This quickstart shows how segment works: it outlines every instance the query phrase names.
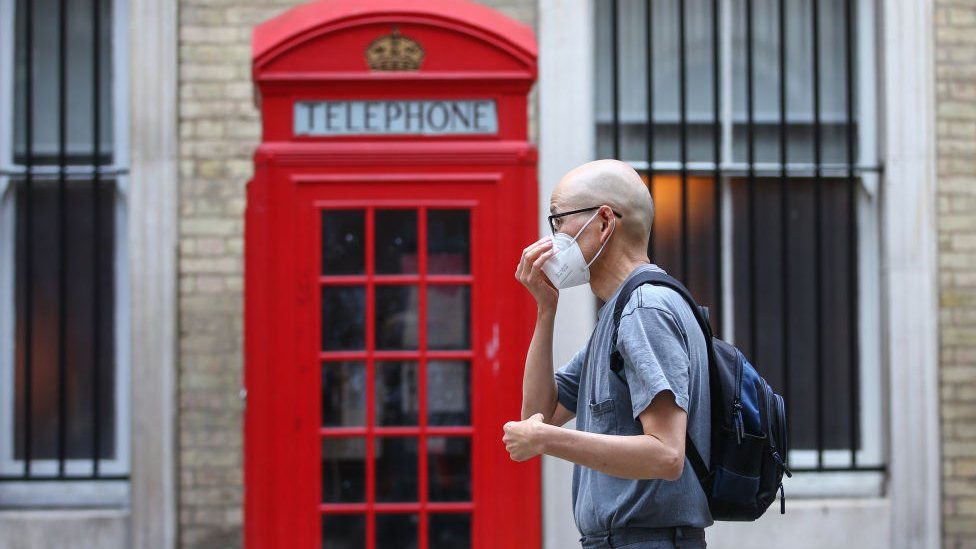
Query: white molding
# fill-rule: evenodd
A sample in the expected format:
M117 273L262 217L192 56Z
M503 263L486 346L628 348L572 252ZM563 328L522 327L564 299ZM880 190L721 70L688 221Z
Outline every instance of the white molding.
M128 69L131 172L127 197L130 216L129 248L131 283L132 369L131 398L136 404L132 412L131 548L139 549L176 547L176 443L177 259L178 133L177 118L178 54L177 3L167 0L129 0L129 14L120 14L128 23Z
M595 61L594 32L594 6L592 0L540 0L538 5L539 21L539 120L539 235L549 234L548 222L550 193L561 177L571 169L593 158L595 149L594 88ZM572 463L543 455L543 539L545 547L551 549L578 546L579 535L575 526L572 507ZM560 367L585 343L595 324L595 300L588 285L561 292L556 320L553 355L555 367Z
M891 539L893 548L940 547L940 437L938 396L936 219L935 215L936 193L935 177L933 5L931 0L881 0L881 81L883 113L882 151L886 176L880 190L882 197L882 266L885 309L882 316L886 329L883 351L888 364L890 409L889 414L890 459Z

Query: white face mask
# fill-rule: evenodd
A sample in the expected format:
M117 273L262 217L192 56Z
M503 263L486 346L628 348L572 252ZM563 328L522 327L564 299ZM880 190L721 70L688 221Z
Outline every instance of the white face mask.
M554 254L543 264L542 268L552 284L558 289L565 289L588 283L590 278L589 268L602 252L609 238L605 241L591 261L587 263L577 242L578 238L583 231L597 216L598 211L587 221L574 237L561 233L556 233L552 239ZM615 225L615 219L611 231L611 236Z

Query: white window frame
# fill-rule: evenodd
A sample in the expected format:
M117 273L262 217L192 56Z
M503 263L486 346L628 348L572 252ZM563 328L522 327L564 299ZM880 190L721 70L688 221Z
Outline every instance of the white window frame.
M99 473L109 476L129 475L130 469L130 304L128 202L129 144L128 73L128 8L126 0L114 0L112 7L112 92L114 145L113 165L102 168L102 173L116 180L116 195L114 200L115 246L114 268L115 290L114 309L115 369L115 458L99 460ZM0 354L0 475L15 475L23 472L24 462L14 458L14 392L15 304L14 293L15 213L10 174L25 173L24 166L13 162L13 136L15 0L0 0L0 141L0 350L9 350ZM81 480L59 481L0 481L0 505L7 507L58 506L125 506L129 499L129 482L122 480ZM92 473L92 459L70 459L65 461L65 474L80 476ZM57 474L57 460L31 460L31 470L38 475Z
M862 447L855 453L859 465L886 465L881 339L880 296L881 287L879 172L873 168L880 164L878 104L880 100L876 86L878 49L875 35L877 22L875 0L857 0L857 14L855 34L856 77L858 136L856 166L863 168L857 202L858 232L859 395L860 403L859 431ZM855 471L798 472L786 482L790 495L805 497L846 497L883 495L885 488L885 473L871 470ZM725 173L742 170L747 165L733 159L733 18L730 1L720 1L721 60L721 111L719 116L722 134L720 165ZM721 325L725 340L734 342L734 228L732 210L732 177L722 175L722 282L723 288ZM845 467L851 465L851 450L824 450L822 454L824 467ZM817 450L790 450L789 464L793 467L816 467ZM678 169L677 162L656 160L653 166L659 170ZM638 170L647 170L647 160L622 159ZM714 162L688 163L702 169L713 169ZM779 163L761 163L758 168L779 170Z

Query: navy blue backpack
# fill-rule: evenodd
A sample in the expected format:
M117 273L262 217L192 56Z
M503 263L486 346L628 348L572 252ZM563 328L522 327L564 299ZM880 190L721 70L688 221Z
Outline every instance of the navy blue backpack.
M689 292L679 281L662 272L642 272L630 279L621 290L614 306L611 370L623 375L623 360L616 348L616 334L622 311L633 291L641 285L650 284L668 287L681 295L691 308L705 336L709 360L709 383L711 399L711 462L706 465L690 437L686 435L686 454L706 495L713 520L750 521L758 519L774 501L778 490L781 500L781 513L785 513L785 496L782 483L782 475L792 476L786 464L788 446L784 399L775 393L738 348L713 336L706 308L699 307Z

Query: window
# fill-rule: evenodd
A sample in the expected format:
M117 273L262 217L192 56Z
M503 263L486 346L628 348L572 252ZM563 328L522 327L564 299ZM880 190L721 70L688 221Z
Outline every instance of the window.
M625 159L642 173L653 194L657 210L649 250L653 260L684 281L703 304L709 306L716 334L739 345L786 400L789 410L792 469L817 473L821 488L825 478L839 479L837 491L880 490L882 462L878 309L877 166L875 135L873 8L869 0L614 0L596 3L596 85L597 155Z
M112 503L125 498L128 469L127 316L124 191L127 172L125 148L125 88L120 83L124 58L114 45L120 42L121 7L111 0L0 0L0 219L0 505Z

